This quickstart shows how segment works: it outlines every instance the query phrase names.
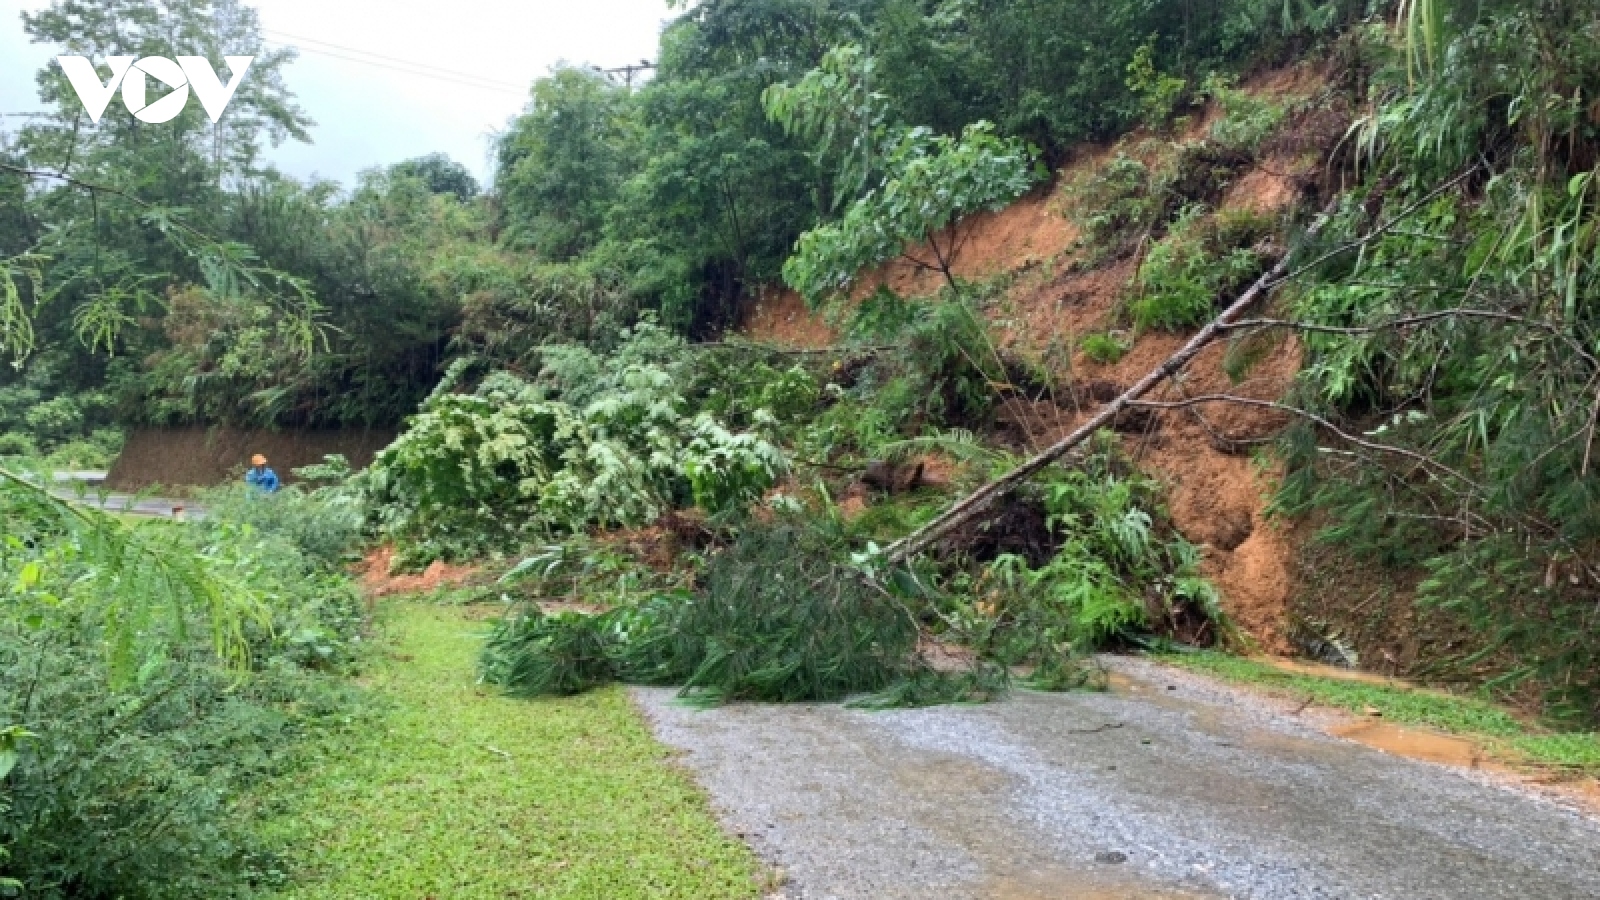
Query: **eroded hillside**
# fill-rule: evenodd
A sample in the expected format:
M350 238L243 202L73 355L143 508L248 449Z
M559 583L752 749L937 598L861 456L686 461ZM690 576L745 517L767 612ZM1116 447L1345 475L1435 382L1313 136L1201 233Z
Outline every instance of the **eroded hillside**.
M1262 233L1258 247L1264 259L1284 252L1287 216L1299 204L1316 202L1328 135L1345 124L1328 111L1325 75L1315 67L1301 66L1266 73L1244 82L1240 91L1282 116L1255 151L1215 162L1218 126L1229 114L1214 100L1170 132L1135 131L1111 146L1082 146L1045 187L999 212L977 214L962 224L952 269L957 276L984 287L984 308L995 348L1031 372L1038 385L996 385L1001 397L988 438L1020 451L1040 449L1069 432L1184 343L1190 329L1139 327L1129 320L1129 303L1139 290L1139 273L1156 236L1147 231L1132 238L1096 231L1093 191L1117 161L1136 160L1148 171L1201 166L1195 196L1176 198L1200 219L1255 218ZM1295 590L1295 549L1284 524L1266 515L1275 470L1268 455L1253 453L1282 428L1287 417L1271 410L1230 405L1180 411L1155 411L1118 425L1125 449L1168 487L1169 512L1184 537L1204 548L1204 571L1223 592L1228 615L1263 651L1288 652L1288 604ZM835 343L853 305L885 286L902 297L933 297L943 285L940 273L900 258L861 278L848 303L812 312L794 291L768 288L747 317L741 333L755 341L819 350ZM1222 343L1207 348L1179 379L1162 388L1157 399L1224 393L1265 401L1279 401L1290 387L1302 359L1298 342L1286 339L1253 350L1248 366L1237 366L1239 349ZM1120 349L1108 354L1085 348L1090 336L1108 336ZM906 256L927 257L919 247Z

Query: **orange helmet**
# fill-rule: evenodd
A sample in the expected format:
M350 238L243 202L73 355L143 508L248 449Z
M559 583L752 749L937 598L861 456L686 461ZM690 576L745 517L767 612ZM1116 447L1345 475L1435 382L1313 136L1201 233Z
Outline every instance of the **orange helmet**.
M252 457L251 462L253 466L263 466L267 464L267 458L263 455L257 454Z

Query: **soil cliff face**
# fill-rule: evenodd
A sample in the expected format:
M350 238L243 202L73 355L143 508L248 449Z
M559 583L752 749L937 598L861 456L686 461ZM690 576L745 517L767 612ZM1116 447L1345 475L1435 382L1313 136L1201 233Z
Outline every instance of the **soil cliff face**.
M1036 192L1001 211L974 216L961 224L955 274L973 281L1002 275L1010 282L1002 298L988 309L995 344L1032 360L1049 362L1062 383L1072 383L1071 399L1048 404L1003 404L996 417L1024 450L1048 445L1094 412L1099 405L1164 361L1189 335L1164 332L1126 333L1132 345L1116 363L1099 364L1075 349L1084 335L1115 329L1142 253L1099 259L1065 211L1064 185L1096 172L1118 153L1147 156L1153 139L1176 143L1201 139L1217 113L1211 108L1196 116L1184 134L1160 136L1136 132L1112 147L1084 146L1056 176L1053 188ZM1255 460L1250 450L1285 426L1286 416L1268 409L1214 405L1201 409L1158 412L1122 435L1128 450L1169 487L1170 511L1179 530L1205 551L1205 572L1224 594L1226 611L1261 651L1289 652L1287 618L1296 586L1296 546L1286 525L1268 520L1265 509L1275 472ZM1317 170L1318 149L1282 141L1257 164L1235 175L1222 192L1216 211L1244 210L1267 217L1285 214L1301 199ZM1150 399L1171 400L1205 393L1228 393L1259 400L1280 401L1291 385L1301 364L1301 348L1291 339L1272 345L1239 382L1223 370L1227 346L1208 347L1178 382ZM828 347L838 332L790 290L773 288L760 299L741 330L753 340L806 348ZM862 277L854 295L856 300L884 284L905 297L933 296L943 284L940 275L900 258ZM1246 90L1280 99L1304 98L1320 86L1317 73L1298 68L1265 74L1246 84Z

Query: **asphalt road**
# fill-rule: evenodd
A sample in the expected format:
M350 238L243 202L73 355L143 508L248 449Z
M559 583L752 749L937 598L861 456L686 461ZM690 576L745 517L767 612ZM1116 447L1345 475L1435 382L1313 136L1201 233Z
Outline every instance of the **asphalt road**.
M1200 677L1132 659L1115 663L1132 687L1112 693L1018 694L988 705L868 713L829 705L737 705L703 711L676 703L670 690L637 689L635 696L665 742L684 751L684 762L706 786L726 823L787 877L782 896L797 898L958 898L1126 900L1133 898L1391 898L1401 900L1593 900L1600 898L1600 820L1482 773L1405 759L1322 734L1274 703Z

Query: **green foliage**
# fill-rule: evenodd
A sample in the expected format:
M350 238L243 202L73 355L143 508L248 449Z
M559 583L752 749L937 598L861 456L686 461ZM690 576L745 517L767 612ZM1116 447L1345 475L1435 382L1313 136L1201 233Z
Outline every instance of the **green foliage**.
M1307 322L1354 329L1353 333L1308 333L1302 401L1332 420L1429 461L1389 454L1342 457L1317 452L1313 435L1298 432L1288 443L1291 470L1279 502L1289 510L1324 510L1327 534L1367 559L1424 570L1423 601L1451 609L1482 634L1482 650L1461 663L1500 659L1496 690L1531 681L1544 690L1548 716L1582 723L1600 719L1600 647L1595 640L1600 582L1591 563L1600 534L1600 473L1592 449L1600 277L1595 251L1600 202L1591 186L1598 143L1584 104L1600 91L1600 48L1585 3L1557 0L1541 4L1427 2L1405 3L1400 36L1362 31L1360 47L1372 60L1368 114L1351 127L1348 142L1355 185L1307 254L1318 254L1403 216L1358 253L1328 259L1293 298L1290 313ZM1385 327L1398 318L1432 316L1411 329Z
M1210 129L1210 139L1227 151L1252 155L1258 151L1263 141L1281 126L1287 114L1286 107L1267 98L1257 97L1236 87L1234 78L1213 73L1202 86L1202 93L1220 106L1223 113Z
M390 168L390 176L396 178L413 178L422 181L429 191L435 194L452 194L461 202L469 201L479 194L480 188L476 180L464 166L441 153L433 153L398 163Z
M570 67L560 68L535 83L527 112L514 120L509 131L498 138L496 186L504 204L505 240L513 247L531 249L548 261L566 262L589 251L600 241L606 212L617 203L623 180L637 165L637 106L628 90L612 85L604 75Z
M1153 328L1179 330L1208 322L1219 299L1225 299L1263 271L1263 260L1253 246L1269 229L1271 223L1251 213L1232 211L1215 216L1206 216L1203 210L1192 206L1181 214L1166 237L1153 245L1140 267L1134 286L1136 295L1129 305L1135 327L1141 330Z
M348 561L347 556L360 540L365 517L358 498L336 490L322 489L308 490L297 483L283 488L266 500L243 484L205 491L199 501L210 517L251 527L259 532L270 533L293 546L300 556L329 572L335 571Z
M1136 50L1131 61L1127 64L1127 87L1138 97L1142 120L1148 126L1158 128L1165 125L1185 98L1189 85L1187 79L1158 72L1154 61L1155 40L1154 36Z
M747 525L733 545L711 556L700 591L663 593L604 614L546 616L532 608L504 620L487 646L481 665L485 678L511 691L524 694L567 693L610 679L681 685L683 695L713 702L832 700L882 690L917 671L918 622L904 603L838 562L844 550L822 530L797 524Z
M1129 343L1110 334L1102 333L1094 333L1084 337L1080 343L1080 349L1090 360L1102 364L1113 364L1120 360L1130 348Z
M1097 247L1118 248L1157 225L1165 210L1165 203L1148 167L1138 160L1119 152L1114 158L1093 172L1085 172L1064 188L1072 215L1084 230L1086 239Z
M1059 537L1059 547L1045 563L1032 565L1020 555L1002 553L972 583L961 577L952 584L961 600L954 606L953 619L971 635L974 647L1004 666L1035 666L1034 684L1050 688L1081 685L1091 674L1077 663L1088 653L1117 643L1140 642L1154 628L1190 637L1220 638L1227 628L1216 590L1199 575L1199 551L1174 534L1157 502L1159 485L1141 475L1127 473L1107 444L1086 467L1054 475L1038 488L1048 530Z
M480 672L484 681L501 686L515 696L561 696L579 694L615 679L615 666L608 654L608 618L574 612L546 615L534 605L499 626L484 645Z
M1350 0L1321 3L1225 0L1200 8L1173 0L1133 3L1092 0L1019 0L1007 3L924 3L903 0L884 3L873 45L881 61L878 88L893 98L901 120L927 123L948 134L979 118L996 122L1002 133L1029 140L1054 160L1081 142L1112 139L1147 112L1139 93L1169 102L1173 88L1162 89L1162 80L1199 84L1208 72L1234 69L1275 58L1317 33L1367 14L1368 5ZM1130 80L1130 63L1142 54L1149 62L1150 81Z
M737 509L761 494L787 465L780 451L756 433L733 431L708 413L695 411L683 395L683 343L654 326L642 325L609 357L573 345L544 348L544 366L534 383L500 372L485 379L474 394L437 393L361 478L369 505L383 533L401 544L403 563L423 563L442 556L458 557L505 550L555 532L577 532L592 526L648 524L673 507L692 503L714 514ZM770 421L764 413L751 419Z
M903 357L908 377L904 397L917 403L914 409L937 421L957 424L981 421L996 402L996 387L1008 383L1008 373L989 334L987 322L980 310L970 301L948 300L940 303L921 305L917 319L903 333L906 349Z
M11 770L0 784L0 845L10 853L0 870L22 883L26 897L240 897L278 868L257 839L251 819L235 807L240 790L286 768L295 737L351 707L343 692L311 670L347 668L360 646L361 604L341 573L305 557L281 535L223 519L216 509L200 524L128 526L8 481L0 492L7 533L0 549L0 581L7 593L0 611L0 722L20 723L29 736L1 752Z
M882 177L886 150L892 135L888 112L889 98L872 89L879 63L857 45L849 44L831 49L815 68L794 84L773 84L761 95L767 114L792 134L814 147L813 157L822 171L836 171L831 193L835 211L865 194L873 181Z
M893 137L883 151L884 180L851 205L837 222L818 226L800 236L795 253L784 266L784 279L812 304L845 293L861 273L925 241L934 260L920 264L940 272L953 287L951 268L956 250L955 229L966 215L985 210L998 210L1026 192L1042 175L1034 165L1032 152L1019 142L998 137L987 122L968 126L958 139L935 135L925 129L906 129Z

